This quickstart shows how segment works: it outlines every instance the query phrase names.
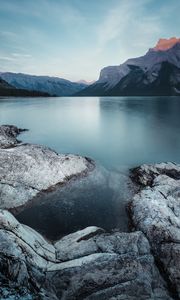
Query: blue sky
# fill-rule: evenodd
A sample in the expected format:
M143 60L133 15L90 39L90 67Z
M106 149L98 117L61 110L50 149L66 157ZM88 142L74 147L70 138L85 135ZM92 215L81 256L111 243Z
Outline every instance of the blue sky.
M101 68L110 65L117 65L123 62L128 58L143 55L150 47L154 46L159 38L168 38L173 36L180 37L180 20L179 16L180 8L180 0L0 0L0 71L6 71L21 72L33 74L57 76L75 81L83 79L90 81L97 79Z

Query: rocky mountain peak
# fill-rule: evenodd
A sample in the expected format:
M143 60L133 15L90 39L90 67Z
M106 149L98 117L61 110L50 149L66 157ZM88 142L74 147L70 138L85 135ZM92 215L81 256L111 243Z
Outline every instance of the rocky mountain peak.
M165 51L173 47L175 44L180 43L180 38L172 37L173 38L165 39L159 39L159 40L156 45L153 49L153 50L158 51Z

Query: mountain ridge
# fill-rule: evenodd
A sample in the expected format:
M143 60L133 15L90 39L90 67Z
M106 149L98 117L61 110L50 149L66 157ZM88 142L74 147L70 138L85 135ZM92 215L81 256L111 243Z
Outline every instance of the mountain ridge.
M51 96L47 93L45 93L37 91L31 91L23 89L18 89L11 85L7 82L1 78L0 79L0 96L10 96L17 97L15 96L24 97L40 97L42 96L44 97Z
M86 87L86 85L82 83L71 82L71 81L61 78L57 77L45 76L31 75L22 73L4 72L0 72L0 77L14 87L20 89L25 89L31 91L36 91L44 93L48 93L51 96L70 96Z
M154 48L149 49L147 53L143 56L126 60L124 63L117 66L109 66L104 68L100 71L100 75L98 80L93 84L76 94L78 96L109 96L114 95L118 96L125 95L163 95L167 94L167 90L169 95L179 94L180 74L180 39L176 39L176 43L173 37L173 42L170 38L170 44L171 42L173 47L162 50L158 50ZM167 89L161 83L165 80L163 72L161 71L165 70L166 77L168 78L168 82L166 79L166 84L168 83L169 88ZM127 86L131 86L129 93L124 85L126 80ZM170 74L166 73L169 69ZM169 44L167 39L167 48ZM134 75L134 81L133 79L132 72ZM158 81L160 86L158 88ZM159 76L159 82L157 79ZM137 81L138 83L138 89L137 86ZM134 87L134 93L133 90L133 85ZM136 70L139 69L139 72Z
M169 39L160 39L154 47L149 49L145 55L138 57L129 59L120 65L104 67L100 72L99 79L91 84L83 80L77 82L73 82L63 78L40 75L31 75L22 73L0 72L0 78L11 86L11 93L17 94L17 89L22 93L22 89L27 94L33 93L48 96L122 96L126 95L127 96L166 95L180 95L180 38L173 37ZM8 89L6 86L3 93L8 94Z

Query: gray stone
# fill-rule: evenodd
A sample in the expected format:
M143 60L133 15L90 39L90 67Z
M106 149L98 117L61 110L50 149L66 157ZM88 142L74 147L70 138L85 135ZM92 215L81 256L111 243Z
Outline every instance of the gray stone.
M167 292L166 285L160 275L155 265L153 256L151 255L148 241L141 232L127 233L105 233L102 229L95 227L90 227L65 237L61 240L53 244L47 241L35 231L27 226L20 224L8 211L0 210L0 217L0 279L4 278L8 284L8 288L18 288L22 286L27 289L27 297L39 297L36 299L69 299L132 299L171 299ZM3 289L3 280L0 280ZM65 255L65 247L68 254Z
M159 266L163 269L163 273L169 282L172 290L178 299L180 298L180 178L180 166L172 163L163 164L149 165L145 165L135 169L133 173L137 175L136 180L144 187L138 194L134 196L133 200L130 206L130 211L133 223L136 229L141 231L145 234L149 241Z
M84 229L68 235L64 237L54 244L54 245L56 249L56 257L61 261L66 261L82 257L82 256L86 256L90 254L98 252L98 247L95 241L91 237L95 236L98 234L103 232L104 230L100 228L93 226Z
M22 132L26 131L26 129L20 129L15 126L11 125L1 125L0 128L0 148L7 148L12 147L18 144L20 142L17 140L17 136Z
M48 241L36 231L26 225L20 224L12 214L5 209L14 209L26 205L37 195L50 191L58 185L65 184L72 178L85 175L94 168L94 163L89 159L76 155L66 155L58 154L47 147L29 144L22 144L16 139L21 130L14 126L0 126L0 209L0 259L0 299L47 300L99 299L124 300L144 299L153 300L172 300L168 292L167 286L155 264L151 249L160 265L164 267L164 273L179 296L180 260L180 236L179 232L180 224L179 218L180 214L180 166L172 163L150 166L144 165L132 171L132 176L142 189L133 199L130 209L133 222L138 231L131 233L124 233L116 232L106 233L103 229L92 226L71 234L53 243ZM114 180L110 183L114 185Z
M54 151L46 147L37 145L27 144L23 144L19 145L16 136L21 130L13 126L0 126L0 204L0 208L7 209L23 206L32 199L39 193L43 191L48 191L52 189L57 185L66 183L72 178L82 175L86 175L89 171L93 169L94 165L91 160L81 156L68 154L69 155L58 154Z

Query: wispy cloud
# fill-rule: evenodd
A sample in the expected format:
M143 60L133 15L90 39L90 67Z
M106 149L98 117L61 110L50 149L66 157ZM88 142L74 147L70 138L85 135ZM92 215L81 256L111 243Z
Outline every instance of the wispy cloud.
M127 1L123 0L118 3L118 5L112 8L105 17L104 20L97 30L97 35L99 51L102 52L109 42L111 43L115 40L119 40L122 44L122 48L127 42L131 48L133 44L141 46L141 43L145 44L149 38L159 35L161 31L161 26L160 17L157 15L147 15L146 8L147 4L151 2L151 0L131 0Z
M16 58L32 58L32 55L31 54L21 53L12 53L11 55Z
M14 58L9 56L0 56L0 61L14 61Z
M0 61L16 62L17 62L21 63L27 61L28 63L28 60L33 58L32 55L23 53L12 53L8 55L2 54L0 54Z

